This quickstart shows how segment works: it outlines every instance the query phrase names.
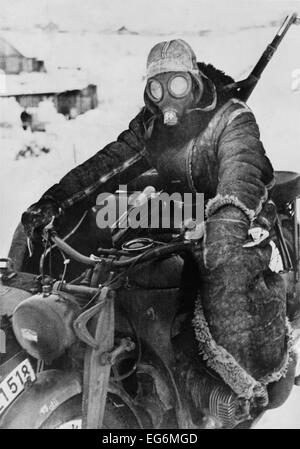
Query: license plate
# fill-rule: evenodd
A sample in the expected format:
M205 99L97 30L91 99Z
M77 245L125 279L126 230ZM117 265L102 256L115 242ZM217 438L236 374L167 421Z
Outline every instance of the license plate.
M29 381L29 380L33 382L36 378L36 376L28 359L24 359L21 363L8 374L0 384L0 415L15 399L25 388L25 383Z

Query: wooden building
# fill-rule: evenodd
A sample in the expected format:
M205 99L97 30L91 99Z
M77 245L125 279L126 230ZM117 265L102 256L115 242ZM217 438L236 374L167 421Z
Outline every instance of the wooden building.
M76 115L81 114L91 109L95 109L98 105L97 90L97 86L93 84L89 84L89 85L81 89L69 90L59 93L55 94L53 98L54 99L54 103L58 112L70 117L72 117L74 111Z
M24 72L40 72L45 71L44 61L38 58L31 55L25 55L7 40L4 37L0 36L0 69L4 71L7 74L18 74Z
M95 109L98 105L97 88L95 84L90 84L83 80L70 77L64 70L59 70L54 73L37 73L18 75L12 75L6 76L5 90L0 91L0 97L14 97L23 108L32 107L37 107L42 100L48 99L52 100L58 112L63 114L69 118L73 118L91 109Z

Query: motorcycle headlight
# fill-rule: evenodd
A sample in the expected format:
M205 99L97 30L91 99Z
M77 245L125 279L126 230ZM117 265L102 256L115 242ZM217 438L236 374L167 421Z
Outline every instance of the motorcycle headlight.
M41 294L30 297L18 305L14 311L12 319L13 329L16 337L21 346L32 356L45 361L49 363L64 353L66 349L74 343L76 337L73 331L72 324L78 314L78 310L75 305L55 294L52 294L45 298Z

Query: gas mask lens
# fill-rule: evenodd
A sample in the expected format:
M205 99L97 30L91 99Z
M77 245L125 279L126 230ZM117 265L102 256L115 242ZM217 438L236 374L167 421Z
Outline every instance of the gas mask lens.
M154 101L159 102L161 99L163 95L163 90L162 86L160 82L156 80L151 80L148 85L149 91Z
M156 104L155 114L161 119L163 117L163 123L168 126L176 126L188 112L194 103L193 80L191 74L187 72L166 72L158 74L154 77L149 79L146 85L146 93L149 99Z
M169 95L175 99L179 99L187 96L192 88L192 82L191 78L189 74L172 74L171 76L166 74L162 74L160 79L149 79L147 87L148 93L154 102L159 103L163 98Z
M176 76L172 78L171 78L169 82L169 93L175 97L180 98L186 95L189 90L189 84L187 78L186 78L182 76Z

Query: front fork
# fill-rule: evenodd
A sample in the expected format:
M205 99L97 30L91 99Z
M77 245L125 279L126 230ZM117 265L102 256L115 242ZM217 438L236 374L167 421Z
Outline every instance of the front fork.
M115 321L115 298L116 292L112 287L104 286L101 290L96 305L81 314L74 323L74 329L77 337L87 345L85 352L84 363L83 392L82 413L82 429L97 429L102 428L108 389L111 367L117 356L124 352L133 350L135 346L131 340L127 339L122 339L118 347L114 347ZM89 331L87 325L90 320L95 329L93 337ZM111 273L110 279L112 279L113 273Z

